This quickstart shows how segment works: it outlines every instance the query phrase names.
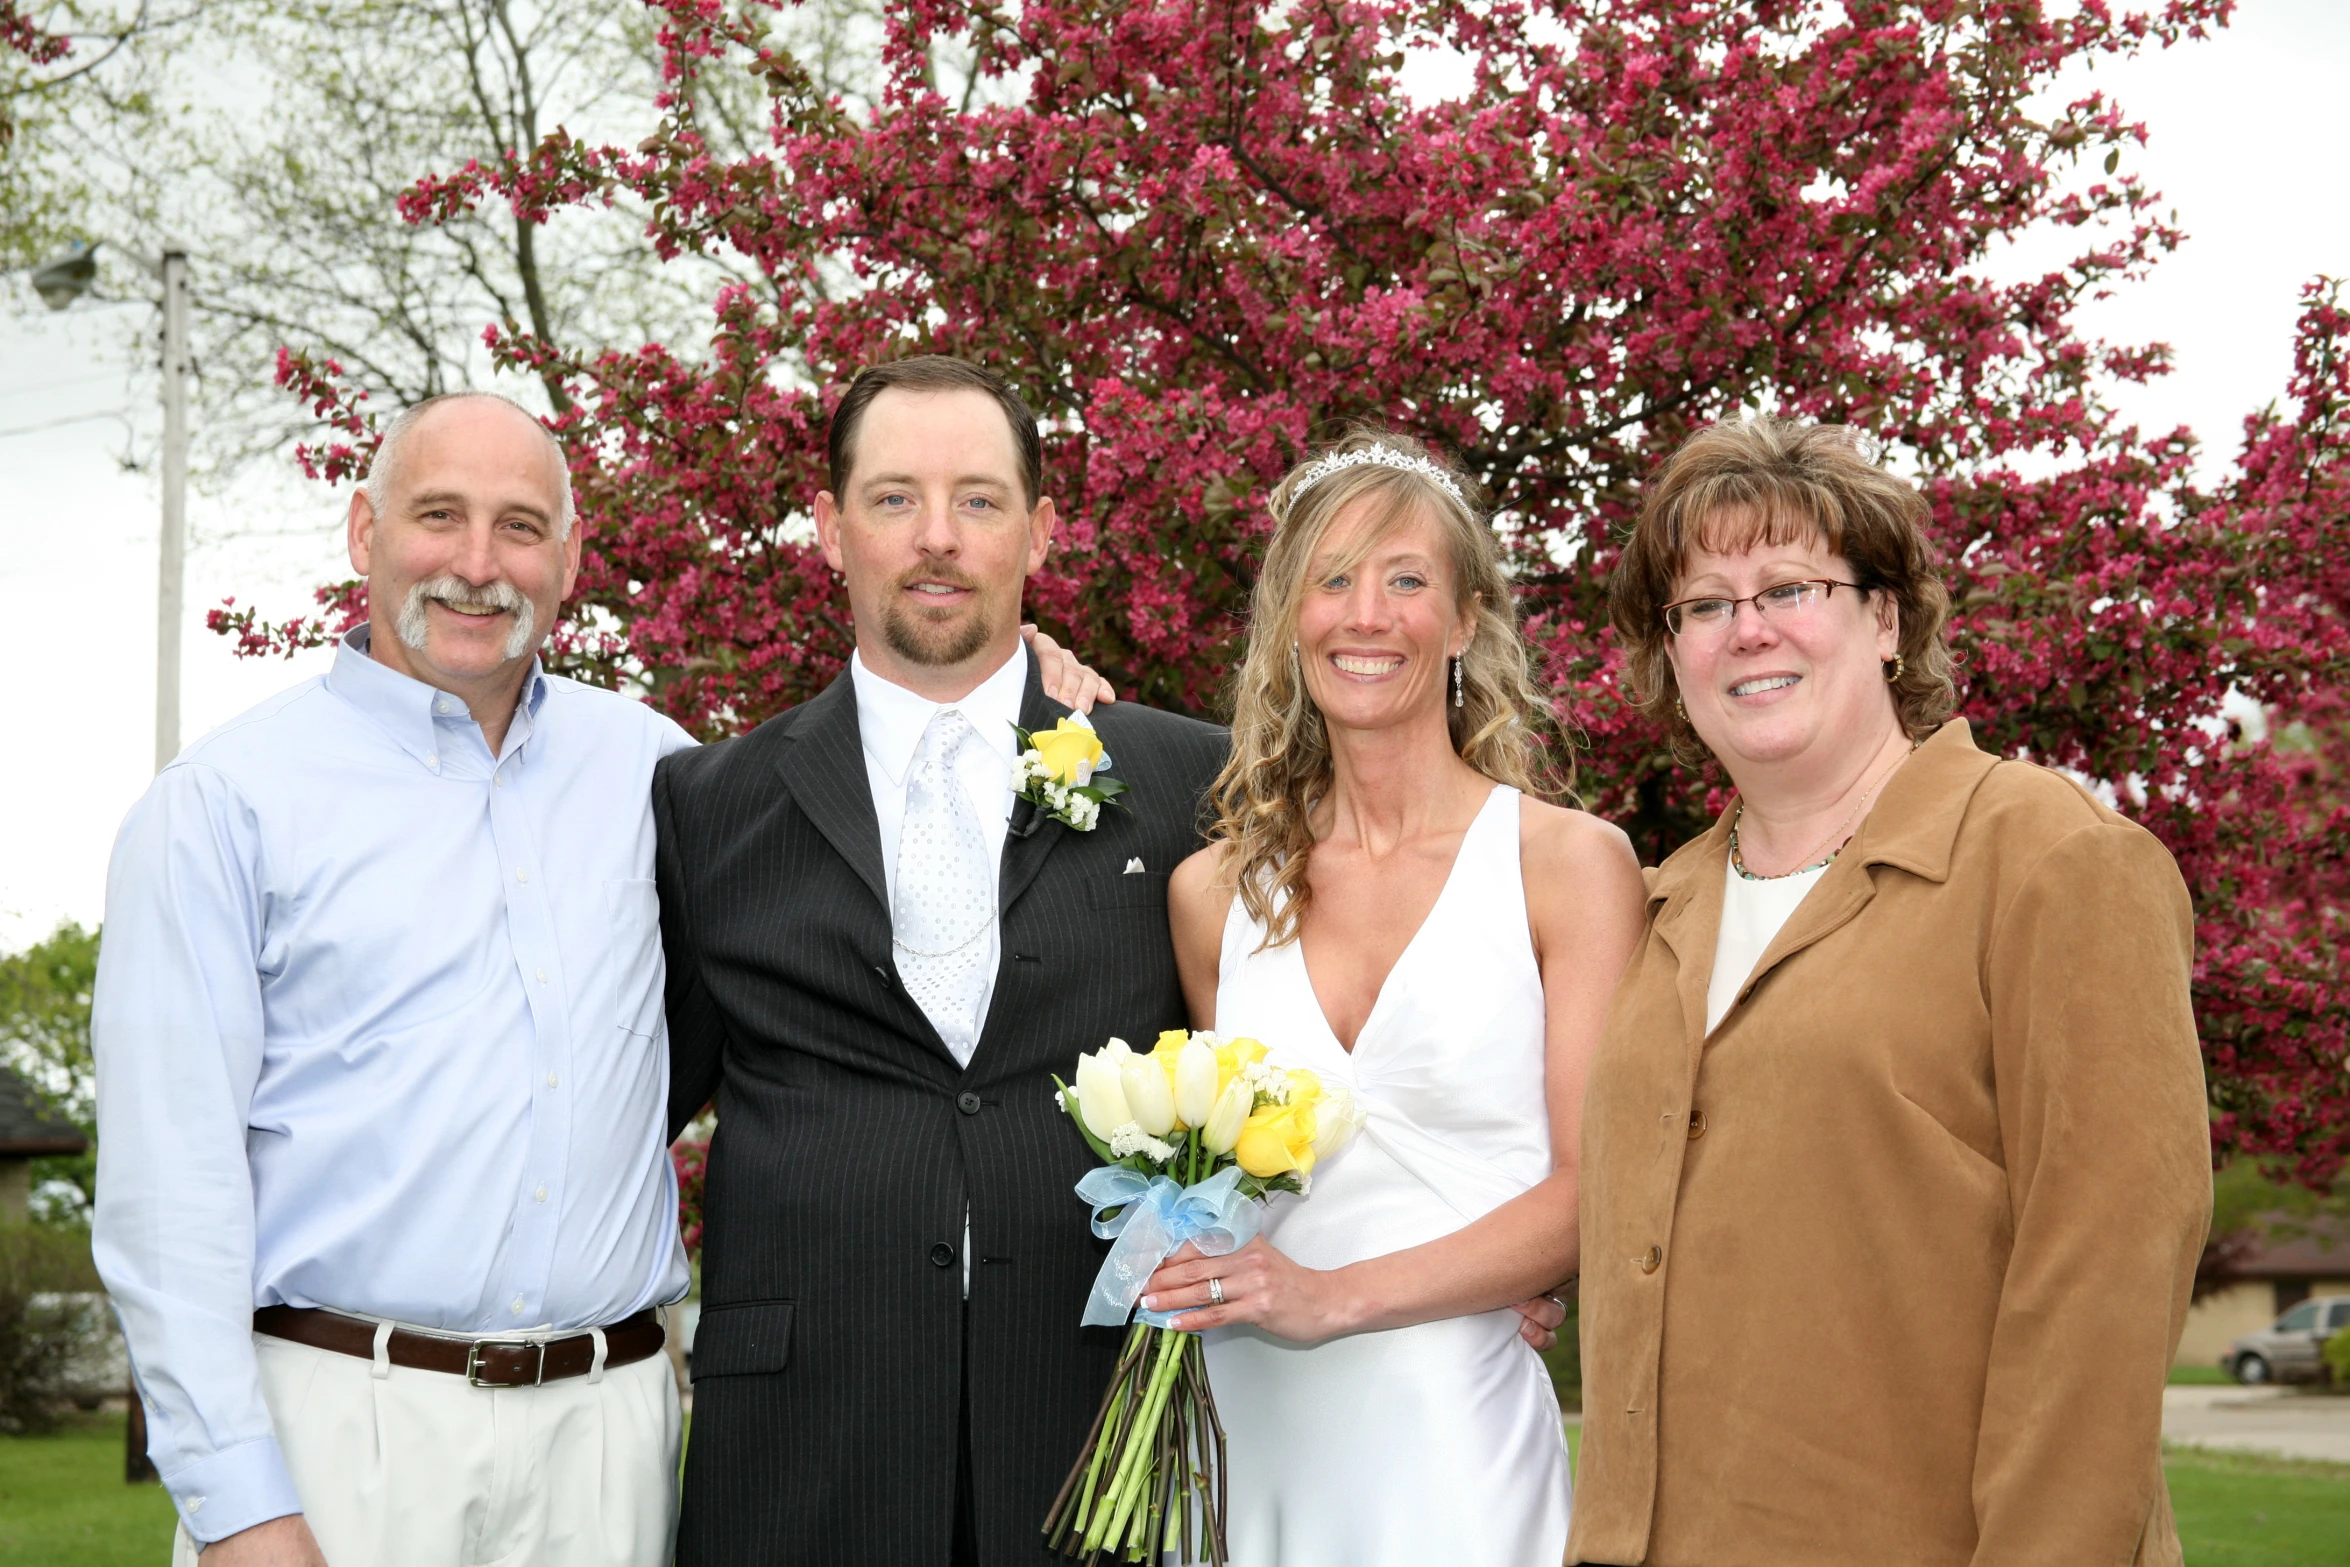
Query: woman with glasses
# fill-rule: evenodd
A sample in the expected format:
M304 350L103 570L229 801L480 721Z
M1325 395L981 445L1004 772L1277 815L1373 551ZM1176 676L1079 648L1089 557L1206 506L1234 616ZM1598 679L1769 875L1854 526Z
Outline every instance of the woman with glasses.
M1955 708L1945 592L1932 567L1920 494L1874 464L1847 430L1760 418L1702 430L1655 477L1611 589L1633 694L1689 761L1716 759L1735 791L1713 828L1652 873L1649 933L1625 972L1587 1081L1581 1161L1583 1438L1569 1561L1666 1567L2180 1562L2159 1456L2162 1392L2210 1211L2208 1117L2190 997L2192 917L2182 877L2162 845L2061 773L1979 751Z

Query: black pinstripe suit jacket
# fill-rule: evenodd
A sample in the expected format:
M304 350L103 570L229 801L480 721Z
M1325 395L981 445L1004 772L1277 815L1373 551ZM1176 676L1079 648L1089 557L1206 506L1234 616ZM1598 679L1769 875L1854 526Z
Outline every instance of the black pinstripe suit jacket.
M673 1132L715 1094L719 1119L708 1167L694 1415L677 1552L681 1567L927 1567L949 1561L963 1377L969 1375L976 1512L984 1567L1043 1567L1040 1526L1113 1370L1117 1334L1078 1323L1102 1250L1071 1187L1094 1161L1053 1098L1050 1077L1113 1034L1141 1043L1185 1021L1164 906L1169 871L1200 844L1200 803L1227 750L1221 729L1121 702L1093 715L1132 813L1107 808L1090 834L1018 811L1000 865L1001 968L971 1066L961 1069L896 978L883 862L848 675L818 697L739 738L665 758L655 777L659 886L667 960ZM1067 711L1042 696L1032 658L1022 723L1046 728ZM973 1249L966 1366L960 1250L966 1201Z

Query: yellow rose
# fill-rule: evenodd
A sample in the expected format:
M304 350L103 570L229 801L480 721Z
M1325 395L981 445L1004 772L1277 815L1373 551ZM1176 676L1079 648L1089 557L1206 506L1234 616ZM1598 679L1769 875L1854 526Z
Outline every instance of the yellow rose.
M1056 782L1072 787L1087 784L1105 749L1093 730L1070 718L1062 718L1052 731L1031 733L1031 744Z
M1184 1029L1170 1029L1161 1032L1153 1047L1152 1054L1170 1061L1179 1054L1191 1037L1189 1031Z
M1254 1038L1242 1037L1223 1042L1215 1050L1220 1086L1228 1084L1243 1065L1261 1061L1267 1053L1266 1047Z
M1252 1113L1243 1124L1233 1149L1237 1162L1251 1175L1267 1179L1292 1171L1305 1175L1313 1168L1317 1119L1311 1104L1264 1105Z

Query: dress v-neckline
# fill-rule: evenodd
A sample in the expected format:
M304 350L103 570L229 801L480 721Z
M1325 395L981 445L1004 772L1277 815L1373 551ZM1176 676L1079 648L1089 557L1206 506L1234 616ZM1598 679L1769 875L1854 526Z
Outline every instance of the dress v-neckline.
M1345 1056L1352 1058L1380 1015L1396 975L1403 970L1446 901L1457 878L1471 836L1482 823L1497 797L1509 786L1496 784L1464 832L1436 897L1378 985L1372 1004L1352 1044L1339 1039L1315 984L1301 928L1295 947L1299 969L1316 1016L1326 1036Z

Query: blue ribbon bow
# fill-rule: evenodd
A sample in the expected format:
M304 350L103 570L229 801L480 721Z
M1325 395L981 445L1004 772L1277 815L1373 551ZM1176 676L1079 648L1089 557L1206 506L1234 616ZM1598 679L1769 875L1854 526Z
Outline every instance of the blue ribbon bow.
M1097 1236L1116 1239L1095 1280L1082 1321L1086 1325L1123 1326L1129 1319L1149 1277L1172 1252L1190 1240L1203 1255L1222 1256L1241 1248L1259 1232L1257 1204L1235 1189L1244 1172L1234 1164L1187 1188L1166 1176L1147 1177L1126 1167L1098 1167L1076 1184L1076 1194L1094 1208L1093 1229ZM1175 1313L1142 1311L1139 1318L1153 1327L1166 1327Z

